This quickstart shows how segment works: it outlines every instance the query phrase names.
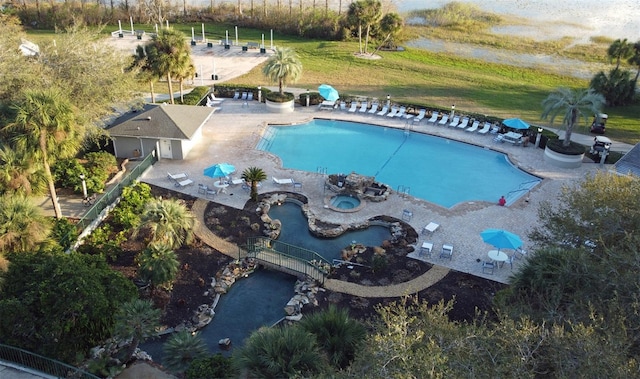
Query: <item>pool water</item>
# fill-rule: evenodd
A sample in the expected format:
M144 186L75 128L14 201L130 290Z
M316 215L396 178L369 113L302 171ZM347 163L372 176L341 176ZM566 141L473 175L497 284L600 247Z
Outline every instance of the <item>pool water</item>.
M496 202L504 194L508 206L540 182L539 178L521 170L510 163L505 154L492 150L439 137L380 126L342 121L315 119L306 124L269 127L258 145L258 149L270 152L280 157L285 168L314 172L341 173L347 174L354 171L361 175L374 176L377 181L387 184L394 189L448 208L462 202L477 201ZM488 137L478 136L479 140Z
M357 197L350 196L346 195L336 195L331 200L331 205L336 208L343 209L353 209L359 206L361 202Z
M291 202L286 202L279 206L273 206L270 208L269 215L272 219L277 219L281 221L282 225L281 233L278 241L301 247L315 252L322 256L330 262L334 259L341 259L341 250L350 245L353 240L366 246L380 246L384 240L390 239L391 235L388 227L374 225L362 230L349 231L338 237L329 239L325 238L319 238L310 233L308 226L308 221L302 212L300 206Z

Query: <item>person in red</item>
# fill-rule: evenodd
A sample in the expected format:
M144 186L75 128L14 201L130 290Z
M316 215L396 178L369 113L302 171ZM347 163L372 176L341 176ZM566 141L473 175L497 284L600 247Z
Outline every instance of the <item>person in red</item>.
M501 196L501 197L498 202L499 205L501 206L505 206L506 202L506 200L504 196Z

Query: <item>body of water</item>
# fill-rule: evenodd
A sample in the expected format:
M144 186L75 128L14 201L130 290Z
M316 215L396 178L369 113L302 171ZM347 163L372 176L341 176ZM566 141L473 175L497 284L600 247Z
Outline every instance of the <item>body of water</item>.
M429 135L373 125L341 121L316 119L306 124L291 126L271 126L257 148L278 155L282 161L283 167L313 172L319 167L326 167L328 173L341 173L348 174L352 171L362 175L371 176L397 190L406 189L411 195L448 208L465 201L484 201L495 202L502 195L506 196L509 204L523 195L538 183L540 179L514 167L503 153L468 144Z

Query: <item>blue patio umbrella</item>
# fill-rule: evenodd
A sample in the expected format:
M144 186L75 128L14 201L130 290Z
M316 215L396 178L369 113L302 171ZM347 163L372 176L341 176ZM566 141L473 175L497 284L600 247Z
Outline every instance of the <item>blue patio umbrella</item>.
M502 248L512 249L516 249L524 245L521 239L518 235L504 230L498 229L486 229L480 233L481 236L484 242L492 245L500 250Z
M209 177L216 178L221 177L219 178L225 177L234 172L235 172L235 168L233 165L226 163L219 163L204 169L204 175Z
M326 100L330 101L334 101L338 100L339 96L339 94L337 90L331 86L326 84L323 84L318 87L318 91L321 96Z
M530 125L522 120L518 118L513 118L509 119L506 119L501 123L508 127L515 129L529 129Z

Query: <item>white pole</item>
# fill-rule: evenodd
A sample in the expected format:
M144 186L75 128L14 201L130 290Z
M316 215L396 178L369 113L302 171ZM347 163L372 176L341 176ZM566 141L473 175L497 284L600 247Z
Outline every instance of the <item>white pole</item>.
M216 69L215 60L213 60L213 75L215 79L216 73Z
M264 48L264 32L262 35L262 39L261 48Z
M272 50L274 49L273 42L273 31L272 28L270 32L271 34L271 42L270 49Z
M118 20L119 29L119 33L122 34L122 29L121 22L122 21Z
M192 41L196 40L195 39L194 31L194 27L192 27Z
M203 43L206 41L205 36L205 30L204 23L202 23L202 39Z
M169 26L169 22L170 21L166 20L166 27L168 30Z
M132 16L130 16L131 33L133 36L134 32L134 28L133 23Z
M226 41L225 45L226 45L230 44L228 42L228 37L229 39L228 34L228 30L226 30Z
M158 33L158 25L156 22L155 27L155 31L157 35Z
M235 26L235 34L236 46L238 46L238 28L239 27Z

